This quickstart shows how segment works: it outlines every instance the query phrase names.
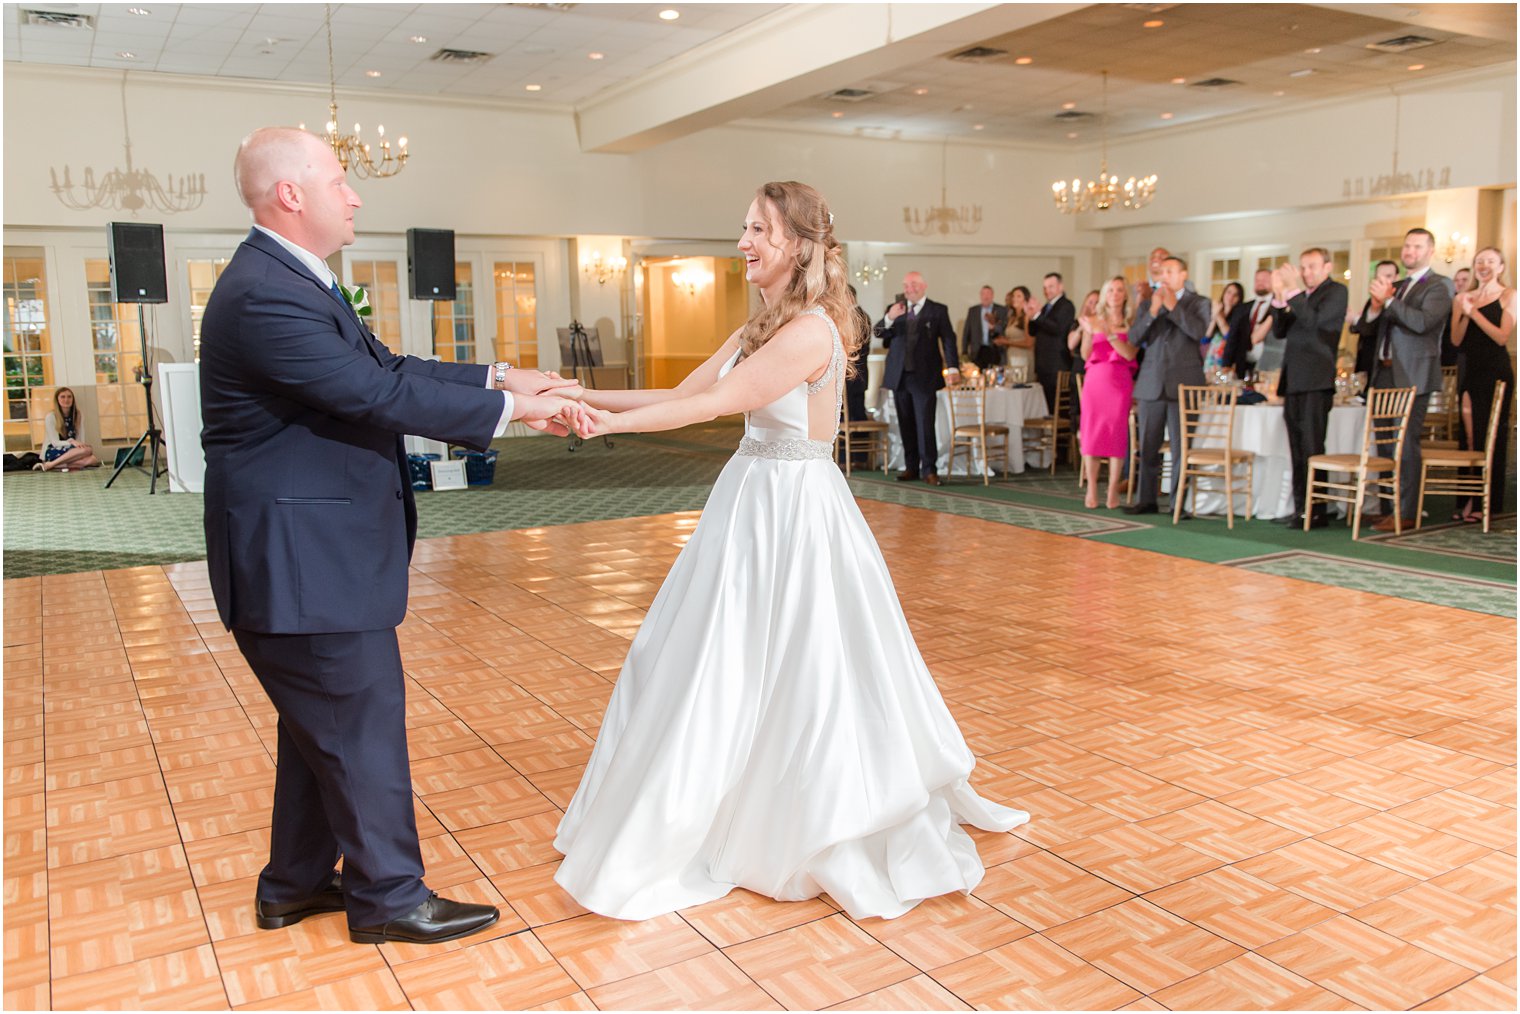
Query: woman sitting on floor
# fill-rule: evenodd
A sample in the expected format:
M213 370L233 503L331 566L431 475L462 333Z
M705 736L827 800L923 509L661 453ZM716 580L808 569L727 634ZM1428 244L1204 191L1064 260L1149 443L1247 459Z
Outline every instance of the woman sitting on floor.
M54 410L45 417L45 439L43 451L43 461L33 468L45 471L59 469L63 470L96 467L101 464L90 445L83 438L83 419L73 391L67 387L60 387L54 393Z

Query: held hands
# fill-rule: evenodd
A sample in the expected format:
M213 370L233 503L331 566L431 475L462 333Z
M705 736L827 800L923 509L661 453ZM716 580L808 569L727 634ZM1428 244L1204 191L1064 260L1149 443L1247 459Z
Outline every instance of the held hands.
M527 395L532 396L552 394L562 398L578 400L584 396L584 388L577 381L564 378L557 373L526 369L514 369L506 372L504 382L499 389L507 391L517 396Z
M571 403L562 414L559 421L582 439L588 439L595 436L604 436L617 431L615 423L618 414L592 407L583 403Z

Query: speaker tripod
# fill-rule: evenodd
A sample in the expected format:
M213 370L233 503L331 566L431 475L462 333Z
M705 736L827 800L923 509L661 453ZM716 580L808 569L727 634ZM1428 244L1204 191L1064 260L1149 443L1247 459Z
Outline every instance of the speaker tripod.
M126 467L130 466L149 475L150 479L149 495L156 493L156 481L160 474L159 465L159 451L162 441L161 432L156 425L152 395L152 378L144 311L142 303L138 303L139 329L141 343L142 375L141 381L145 392L147 428L116 466L112 475L104 485L108 490ZM147 441L151 441L151 466L147 471L140 465L132 464L134 458Z
M591 354L588 334L581 323L572 319L570 327L571 371L577 381L581 381L584 388L595 389L595 382L593 358ZM567 449L571 452L576 451L584 441L577 435L572 434L569 440ZM605 434L601 437L605 447L612 449L615 443ZM584 367L586 374L585 381L581 380L581 371Z

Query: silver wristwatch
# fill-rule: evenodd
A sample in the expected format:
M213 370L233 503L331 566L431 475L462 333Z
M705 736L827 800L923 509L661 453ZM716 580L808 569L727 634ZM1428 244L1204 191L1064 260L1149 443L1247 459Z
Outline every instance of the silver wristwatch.
M507 371L514 369L513 364L503 361L499 361L493 364L493 385L500 390L505 383Z

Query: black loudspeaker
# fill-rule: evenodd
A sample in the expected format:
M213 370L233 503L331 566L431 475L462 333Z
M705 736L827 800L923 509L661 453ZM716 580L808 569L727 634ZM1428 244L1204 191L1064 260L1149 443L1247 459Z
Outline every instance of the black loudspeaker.
M118 303L166 303L168 299L163 225L113 222L107 224L112 300Z
M450 230L412 228L407 231L408 278L411 298L418 300L455 300L456 294L454 232Z

